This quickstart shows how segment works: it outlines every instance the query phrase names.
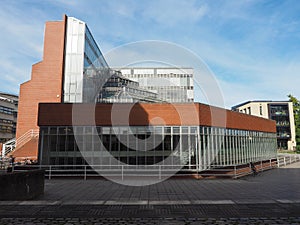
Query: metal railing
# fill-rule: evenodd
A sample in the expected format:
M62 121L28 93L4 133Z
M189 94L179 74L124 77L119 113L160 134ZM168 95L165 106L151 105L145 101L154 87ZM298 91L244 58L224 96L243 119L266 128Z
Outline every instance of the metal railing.
M300 154L278 154L277 159L277 164L278 168L281 167L288 165L293 163L300 162Z
M230 177L234 179L254 173L250 164L242 165L237 165L225 167L216 167L201 171L197 169L196 164L181 168L178 172L178 166L170 165L145 165L141 166L131 165L30 165L28 169L45 169L45 178L51 179L55 177L79 177L86 179L89 177L116 177L122 180L126 178L139 177L155 177L162 180L164 177L175 176L193 176L197 178L224 177ZM261 161L255 163L256 172L260 172L266 170L271 169L276 167L276 160L269 160L267 161ZM20 167L22 168L15 167L15 171L22 171L27 169Z
M39 136L39 131L38 129L36 130L33 129L29 130L16 140L16 147L18 147L18 148L22 146L32 139L33 138L35 138Z
M21 147L26 144L26 143L34 138L37 138L39 135L39 130L35 130L31 129L25 133L20 137L17 139L14 138L10 140L3 144L2 149L2 157L4 157L8 155L8 154L16 149L16 147L20 148Z
M14 138L6 142L2 145L2 152L1 156L4 157L9 153L13 151L15 149L16 145L16 139Z

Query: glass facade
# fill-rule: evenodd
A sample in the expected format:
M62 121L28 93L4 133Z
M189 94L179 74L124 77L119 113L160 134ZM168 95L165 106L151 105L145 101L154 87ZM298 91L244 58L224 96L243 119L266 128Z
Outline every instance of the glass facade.
M130 73L126 72L129 70L121 70L122 74L125 78L137 83L139 87L129 87L127 84L122 90L106 91L106 96L98 96L104 93L102 89L111 76L115 74L115 71L111 70L108 65L92 35L89 29L85 23L73 17L67 17L66 41L64 67L63 96L63 102L68 103L78 103L105 102L134 102L138 101L143 102L193 102L194 98L193 83L193 69L189 68L170 68L130 69ZM119 92L123 95L118 96ZM112 96L108 96L110 92Z
M277 139L277 147L280 149L288 149L288 142L291 138L290 118L288 104L284 104L283 103L279 104L269 104L269 118L276 121Z
M120 72L116 71L108 80L104 85L97 98L97 102L104 103L122 103L145 102L163 102L157 98L157 93L155 93L139 87L139 83L131 80L122 76Z
M123 76L127 77L127 78L138 82L140 87L157 93L158 94L158 98L164 101L173 103L188 102L193 102L194 100L193 69L189 68L126 68L122 69L115 69L121 71Z
M95 165L152 165L157 164L162 165L179 166L193 170L201 171L215 167L220 167L238 165L271 159L276 157L276 134L263 132L239 130L211 127L193 126L135 126L103 127L79 126L75 127L67 126L54 127L41 127L40 134L39 158L42 165L80 165L84 164Z
M92 36L91 33L85 23L73 17L68 17L67 22L66 42L64 76L64 88L63 92L64 96L64 102L80 103L85 102L95 102L100 89L106 81L111 75L107 64L98 46Z

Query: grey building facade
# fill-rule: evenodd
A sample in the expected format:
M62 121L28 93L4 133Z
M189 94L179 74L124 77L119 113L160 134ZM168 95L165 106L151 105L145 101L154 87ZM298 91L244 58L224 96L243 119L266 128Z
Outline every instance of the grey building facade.
M113 69L120 71L122 75L134 81L138 82L140 87L152 92L157 93L158 98L166 102L173 103L183 103L194 102L194 93L193 72L194 74L193 68L189 68L181 67L182 68L174 67L130 67Z
M18 96L16 95L11 94L3 93L0 92L0 143L4 143L9 140L15 137L16 129L17 116L18 102Z

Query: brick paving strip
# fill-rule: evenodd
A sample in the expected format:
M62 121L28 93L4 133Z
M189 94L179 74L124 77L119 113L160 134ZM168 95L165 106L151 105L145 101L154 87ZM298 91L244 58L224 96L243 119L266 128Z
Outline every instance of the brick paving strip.
M110 200L106 201L101 200L99 201L86 200L64 201L24 201L0 201L0 206L7 206L11 205L18 206L28 205L33 206L41 206L62 205L109 205L107 206L114 205L126 206L129 205L147 205L145 206L152 205L190 205L229 205L236 204L234 205L257 204L296 204L300 203L300 199L296 200L279 199L273 200L262 200L244 199L242 200L188 200L166 201L150 201L146 200L136 201L114 201Z
M47 205L35 204L2 204L0 207L0 218L21 217L39 217L43 218L50 217L70 217L83 218L87 217L116 218L181 218L227 218L260 217L299 217L300 209L300 203L272 203L232 204L179 204L156 204L152 205L126 204L121 205L121 204L110 205L102 204L97 205L91 204L54 204L52 203Z
M296 225L300 224L300 217L264 218L266 217L256 218L193 218L95 218L54 218L48 217L50 218L4 218L0 219L0 225L17 224L23 225L30 224L49 225L56 224L79 225L101 224L105 224L110 225L115 223L118 224L146 224L150 225L154 224L163 225L167 224L178 225L184 224L188 225L209 224L207 225L216 224L259 224L292 224Z

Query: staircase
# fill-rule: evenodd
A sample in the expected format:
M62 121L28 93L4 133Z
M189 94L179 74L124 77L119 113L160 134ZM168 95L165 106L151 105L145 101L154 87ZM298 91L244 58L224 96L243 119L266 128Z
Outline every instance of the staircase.
M17 139L12 139L3 144L2 149L2 157L7 157L9 153L10 153L16 149L21 147L31 140L39 137L39 130L37 130L31 129L22 135L22 136Z
M11 152L15 149L16 145L16 139L14 138L6 142L2 145L2 156L3 158L7 156L7 154Z

